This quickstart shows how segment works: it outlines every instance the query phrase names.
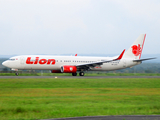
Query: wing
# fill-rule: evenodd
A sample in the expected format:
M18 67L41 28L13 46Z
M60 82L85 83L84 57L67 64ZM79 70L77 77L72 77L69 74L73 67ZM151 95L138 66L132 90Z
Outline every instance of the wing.
M125 51L125 48L118 58L105 61L103 61L91 63L80 64L76 65L77 69L80 70L81 69L86 70L90 70L91 67L94 67L99 65L103 65L103 63L105 63L119 60L122 58Z

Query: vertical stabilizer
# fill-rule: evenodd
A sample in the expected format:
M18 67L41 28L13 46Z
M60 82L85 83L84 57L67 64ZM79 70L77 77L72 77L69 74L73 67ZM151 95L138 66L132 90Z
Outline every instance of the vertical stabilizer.
M141 56L144 44L146 36L146 34L141 34L131 46L128 50L129 51L125 51L127 52L125 53L123 58L139 59L141 58Z

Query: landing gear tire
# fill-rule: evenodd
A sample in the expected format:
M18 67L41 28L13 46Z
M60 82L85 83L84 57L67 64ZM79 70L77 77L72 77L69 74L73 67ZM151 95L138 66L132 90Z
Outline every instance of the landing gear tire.
M80 76L84 76L84 72L80 72L79 74Z
M17 72L14 74L17 76L20 74Z
M77 73L72 73L72 76L77 76Z

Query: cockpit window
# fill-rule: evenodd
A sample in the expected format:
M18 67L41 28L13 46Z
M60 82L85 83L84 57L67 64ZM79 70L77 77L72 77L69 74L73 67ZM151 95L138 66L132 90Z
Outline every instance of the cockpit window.
M13 61L16 59L12 58L8 60Z

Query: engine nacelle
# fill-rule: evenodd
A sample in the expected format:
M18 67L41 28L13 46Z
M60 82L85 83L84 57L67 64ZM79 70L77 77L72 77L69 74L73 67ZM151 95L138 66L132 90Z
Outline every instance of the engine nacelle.
M61 72L64 73L76 73L77 71L77 67L75 66L70 66L66 65L61 67Z
M51 73L61 73L61 71L59 70L51 70Z

